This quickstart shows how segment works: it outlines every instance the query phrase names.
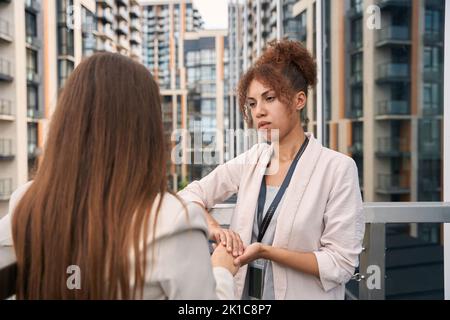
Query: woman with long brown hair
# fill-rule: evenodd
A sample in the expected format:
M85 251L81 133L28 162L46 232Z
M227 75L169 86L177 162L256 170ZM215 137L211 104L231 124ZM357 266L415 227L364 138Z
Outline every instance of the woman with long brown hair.
M19 188L11 197L9 214L2 220L3 232L0 236L0 244L13 243L17 258L17 299L109 299L164 298L181 299L232 298L233 285L232 274L237 271L232 258L221 245L210 259L207 243L207 228L200 206L186 205L166 190L166 155L161 114L160 92L156 83L144 66L118 54L99 53L85 60L74 70L61 93L51 123L42 160L34 180ZM72 288L66 284L73 266L79 271L79 288Z

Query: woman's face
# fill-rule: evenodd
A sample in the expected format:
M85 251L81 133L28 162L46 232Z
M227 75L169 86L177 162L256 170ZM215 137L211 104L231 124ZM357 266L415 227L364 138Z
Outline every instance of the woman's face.
M265 85L257 80L253 80L249 86L246 103L247 108L250 112L255 128L259 130L269 130L268 138L270 141L270 130L278 129L279 139L281 140L295 127L299 124L300 119L297 111L301 109L306 102L306 97L303 92L299 93L289 107L281 102L276 95L275 91ZM304 99L304 101L296 101L299 99Z

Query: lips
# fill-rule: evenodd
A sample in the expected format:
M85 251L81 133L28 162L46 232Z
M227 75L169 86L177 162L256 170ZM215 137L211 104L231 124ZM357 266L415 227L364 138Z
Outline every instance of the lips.
M269 128L271 123L270 122L262 121L258 123L258 129L267 129Z

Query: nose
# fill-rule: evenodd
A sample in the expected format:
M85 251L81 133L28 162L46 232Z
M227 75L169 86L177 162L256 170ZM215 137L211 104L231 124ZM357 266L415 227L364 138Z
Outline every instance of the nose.
M256 105L253 110L253 113L256 118L260 118L266 115L267 113L267 111L264 105L265 104L260 101L259 100L256 104Z

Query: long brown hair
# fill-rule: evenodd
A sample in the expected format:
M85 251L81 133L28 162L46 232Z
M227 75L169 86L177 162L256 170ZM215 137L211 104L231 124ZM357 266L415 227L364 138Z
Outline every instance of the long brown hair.
M127 299L142 296L145 277L146 259L146 240L150 223L156 224L156 216L149 217L159 211L161 195L166 191L166 154L161 116L160 94L157 84L144 66L118 54L98 53L80 63L69 78L59 97L57 106L52 118L42 161L32 184L16 207L13 219L13 236L18 268L17 287L17 299ZM69 276L66 269L72 265L78 266L81 273L81 290L70 290L66 283Z

